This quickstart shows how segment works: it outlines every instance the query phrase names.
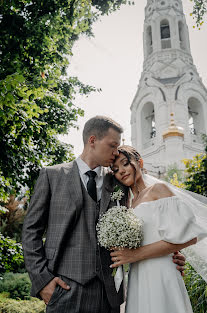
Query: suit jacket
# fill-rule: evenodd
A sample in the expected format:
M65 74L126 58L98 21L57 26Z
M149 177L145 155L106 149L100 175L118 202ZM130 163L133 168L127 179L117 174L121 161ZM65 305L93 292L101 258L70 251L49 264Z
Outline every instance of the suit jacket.
M40 290L51 280L56 276L58 268L64 269L64 275L70 278L72 274L76 276L78 282L84 283L79 271L78 267L71 269L67 260L62 258L63 253L69 256L74 255L71 246L78 245L76 233L81 232L81 228L77 229L77 224L80 218L83 206L83 197L80 176L76 161L74 161L67 164L62 164L42 169L38 178L23 227L23 236L22 240L25 258L25 264L32 282L32 295L37 296ZM122 290L117 294L111 274L111 270L109 266L111 263L109 252L104 249L100 249L100 255L103 275L107 293L112 307L117 306L123 302L123 294ZM115 203L110 202L110 196L113 189L117 183L110 174L106 174L104 178L100 208L100 213L103 213ZM43 245L43 238L46 231L46 241Z

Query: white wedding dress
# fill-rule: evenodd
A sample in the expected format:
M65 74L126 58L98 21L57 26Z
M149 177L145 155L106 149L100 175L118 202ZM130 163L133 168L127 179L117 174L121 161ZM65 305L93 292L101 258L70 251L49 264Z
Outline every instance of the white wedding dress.
M166 256L144 260L139 262L133 263L130 268L127 296L126 313L193 313L189 298L180 272L176 269L176 265L172 261L172 254ZM162 240L176 244L182 244L196 237L199 240L207 236L207 230L199 226L192 211L186 203L176 196L164 198L149 202L143 202L133 209L136 216L142 219L144 223L144 239L142 245L145 245Z

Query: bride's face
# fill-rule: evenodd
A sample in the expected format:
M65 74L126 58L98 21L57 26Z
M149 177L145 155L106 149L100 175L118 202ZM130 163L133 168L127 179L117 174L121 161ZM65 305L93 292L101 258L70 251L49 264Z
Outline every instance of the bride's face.
M113 165L112 169L117 180L121 182L123 184L130 187L131 186L133 186L135 182L135 180L137 180L141 173L140 169L136 160L133 163L134 167L130 164L128 160L124 154L120 153ZM135 175L135 171L134 166L136 169L136 178Z

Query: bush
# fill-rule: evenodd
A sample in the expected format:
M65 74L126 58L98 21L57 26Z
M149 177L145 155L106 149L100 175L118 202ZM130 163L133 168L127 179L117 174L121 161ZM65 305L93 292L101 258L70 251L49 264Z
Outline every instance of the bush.
M4 237L0 232L0 275L6 272L17 272L24 269L24 260L23 255L22 246L20 243L16 243L16 241L9 238L10 237Z
M206 313L207 311L207 284L201 277L192 267L188 262L185 267L185 273L184 280L191 302L192 307L194 313Z
M0 298L0 312L3 313L45 313L46 311L46 307L43 301L39 300L40 299L33 298L30 300L19 300L19 301L11 299L4 299L4 300Z
M1 293L0 294L0 303L1 301L2 300L9 298L10 294L7 292L3 292Z
M9 293L9 297L13 299L22 299L22 300L30 298L30 294L31 284L28 274L26 273L21 274L19 273L13 274L15 273L5 273L2 280L0 280L0 293Z

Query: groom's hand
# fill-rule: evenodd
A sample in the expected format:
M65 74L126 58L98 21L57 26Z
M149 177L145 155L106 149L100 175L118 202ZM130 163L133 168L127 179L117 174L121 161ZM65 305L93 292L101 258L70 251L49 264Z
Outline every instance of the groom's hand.
M56 277L50 281L40 292L40 295L43 300L47 306L53 293L57 284L61 286L64 289L69 290L70 288L65 282L58 277Z
M182 276L184 276L184 272L185 260L186 260L184 256L185 255L183 255L179 252L175 252L172 258L173 258L173 262L178 265L176 266L178 267L176 267L178 271L180 271Z

